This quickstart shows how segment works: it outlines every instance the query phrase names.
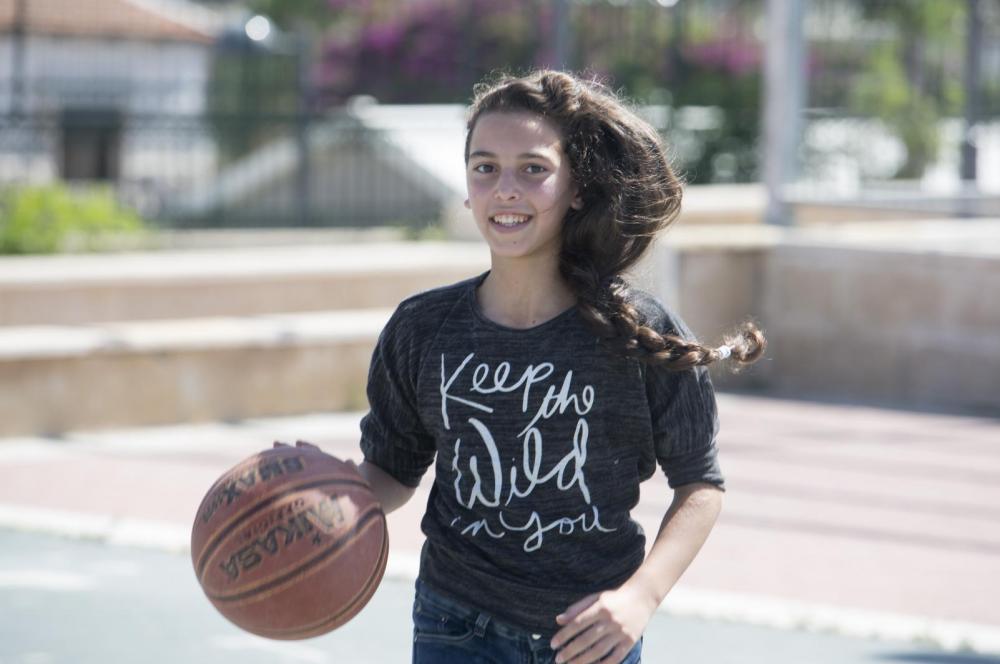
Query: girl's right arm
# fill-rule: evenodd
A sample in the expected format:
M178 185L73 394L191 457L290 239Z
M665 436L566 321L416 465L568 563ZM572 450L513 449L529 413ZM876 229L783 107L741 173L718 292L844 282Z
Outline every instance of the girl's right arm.
M383 511L386 515L404 505L416 493L416 488L404 485L376 465L364 460L359 467L353 460L347 459L346 463L355 468L367 482L382 506ZM308 447L323 452L319 447L306 441L299 440L295 442L297 447ZM290 444L275 440L274 447L289 447Z
M388 514L404 505L416 493L416 488L404 485L376 465L365 460L357 468L359 472L367 481L376 497L381 503L384 513Z

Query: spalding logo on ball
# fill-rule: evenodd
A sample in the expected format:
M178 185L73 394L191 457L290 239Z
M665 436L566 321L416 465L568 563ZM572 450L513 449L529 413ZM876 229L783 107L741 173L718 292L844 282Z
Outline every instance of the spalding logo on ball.
M352 466L312 447L281 447L261 452L241 462L221 476L208 491L196 514L191 541L191 555L197 577L210 602L230 621L251 633L275 639L303 639L327 633L352 619L369 601L383 577L388 553L388 536L384 512L363 478Z

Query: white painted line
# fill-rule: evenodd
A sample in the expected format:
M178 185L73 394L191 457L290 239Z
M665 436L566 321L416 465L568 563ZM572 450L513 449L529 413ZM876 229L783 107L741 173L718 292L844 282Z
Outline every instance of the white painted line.
M88 454L111 452L139 457L175 452L234 451L248 454L270 447L272 442L279 439L291 443L297 439L356 443L360 436L360 422L366 411L324 412L265 418L253 418L231 423L210 422L66 432L58 440L41 437L16 437L2 439L0 446L0 463L33 463L80 458Z
M0 528L53 535L74 539L95 540L110 544L181 553L189 550L190 529L168 522L125 518L117 519L109 515L47 509L20 505L0 504Z
M665 614L711 620L721 620L780 629L825 632L848 637L918 642L933 645L948 651L970 651L983 654L1000 654L1000 626L934 619L918 616L809 603L774 597L720 592L680 586L672 591L658 609ZM135 519L115 519L109 516L0 504L0 528L41 533L77 539L95 539L113 545L137 547L183 554L189 551L190 528L174 523ZM384 578L405 582L415 581L419 570L419 553L407 551L390 552Z
M41 463L79 458L64 442L58 442L37 438L21 438L17 439L4 439L0 447L0 464L11 463L19 464L24 463Z
M13 589L21 589L63 592L75 592L91 590L97 587L97 582L94 577L74 573L45 570L19 569L21 570L0 570L0 589L8 590Z
M169 523L135 519L123 519L113 524L106 540L109 544L166 551L174 553L187 553L190 549L191 528Z
M659 611L672 615L717 620L722 620L780 629L833 633L841 636L929 643L948 651L971 650L981 653L1000 653L1000 626L934 619L925 617L863 609L856 609L804 602L760 595L739 594L679 587L673 590L659 607Z
M0 504L0 527L21 531L57 535L75 539L90 539L105 540L112 527L113 520L111 516L43 509L18 505Z
M250 452L268 448L275 439L291 443L298 439L355 441L360 438L360 421L366 412L355 411L339 413L311 413L302 415L247 419L231 424L214 422L68 432L58 441L41 438L5 439L0 447L0 462L42 461L77 456L82 453L97 453L109 451L138 457L158 455L167 452L240 451Z
M211 646L220 650L235 651L253 651L280 656L283 662L293 661L314 664L324 664L330 661L328 653L321 649L305 645L285 642L278 642L249 634L240 634L238 635L221 635L211 638Z

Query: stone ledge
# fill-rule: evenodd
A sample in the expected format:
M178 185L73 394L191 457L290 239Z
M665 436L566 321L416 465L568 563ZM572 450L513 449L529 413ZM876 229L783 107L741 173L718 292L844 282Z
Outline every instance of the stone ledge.
M392 308L292 314L276 314L264 316L239 318L209 318L157 321L112 323L89 326L32 326L0 328L0 362L27 359L51 359L102 355L239 348L299 346L343 342L370 341L376 338L392 312Z
M22 257L0 259L0 326L80 325L113 321L135 321L192 318L259 316L287 312L312 312L394 306L410 294L470 277L489 269L489 253L485 246L436 243L397 243L354 246L281 247L202 251L76 256Z
M25 327L0 329L0 436L57 434L75 429L141 426L361 409L366 408L365 387L373 347L392 310L377 309L285 315L124 323L82 327Z
M489 251L484 243L421 242L417 243L372 243L360 245L318 245L265 247L245 247L225 249L149 252L125 252L114 254L81 254L3 257L0 261L0 289L13 286L58 284L70 280L76 284L133 282L174 283L180 280L281 278L308 275L345 275L398 273L416 269L448 266L471 269L489 264Z

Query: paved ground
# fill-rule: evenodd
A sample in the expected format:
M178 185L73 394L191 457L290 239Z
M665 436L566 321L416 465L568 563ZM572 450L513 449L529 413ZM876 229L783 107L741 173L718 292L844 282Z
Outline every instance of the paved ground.
M702 553L662 606L666 635L672 625L730 653L728 641L717 644L717 624L688 619L735 620L743 624L826 631L849 637L877 636L896 644L873 659L820 659L826 647L807 640L810 655L768 659L773 662L882 661L935 662L997 662L996 657L943 656L937 649L1000 654L1000 479L1000 420L909 412L724 394L720 395L722 461L729 488L721 519ZM59 439L7 439L0 442L0 525L8 530L45 532L103 541L104 548L90 558L130 556L136 547L183 552L197 503L212 481L234 462L278 440L309 439L340 456L357 459L357 413L125 431L78 433ZM421 537L418 526L430 481L428 476L414 501L390 517L392 552L386 585L388 612L407 635L409 590ZM7 569L8 587L0 586L0 636L19 634L44 615L29 594L7 592L25 572L15 565ZM647 481L635 516L653 533L670 499L664 479ZM0 552L34 545L8 532L0 543ZM766 661L753 658L693 657L677 661ZM33 658L13 659L10 652L0 662L98 661ZM163 614L135 611L136 621L163 621ZM183 579L186 559L175 555L176 574ZM47 550L60 551L58 541L40 538ZM90 616L85 600L76 610ZM99 661L139 661L107 657Z
M186 556L82 540L59 539L43 534L0 532L0 664L266 664L331 664L343 662L370 664L399 664L410 660L410 621L412 582L395 579L386 580L366 608L351 623L329 635L302 642L276 642L247 635L224 620L201 596ZM926 645L855 638L679 617L660 613L653 618L644 641L644 662L655 664L670 662L732 664L888 664L909 662L928 664L1000 664L1000 657L946 653Z

